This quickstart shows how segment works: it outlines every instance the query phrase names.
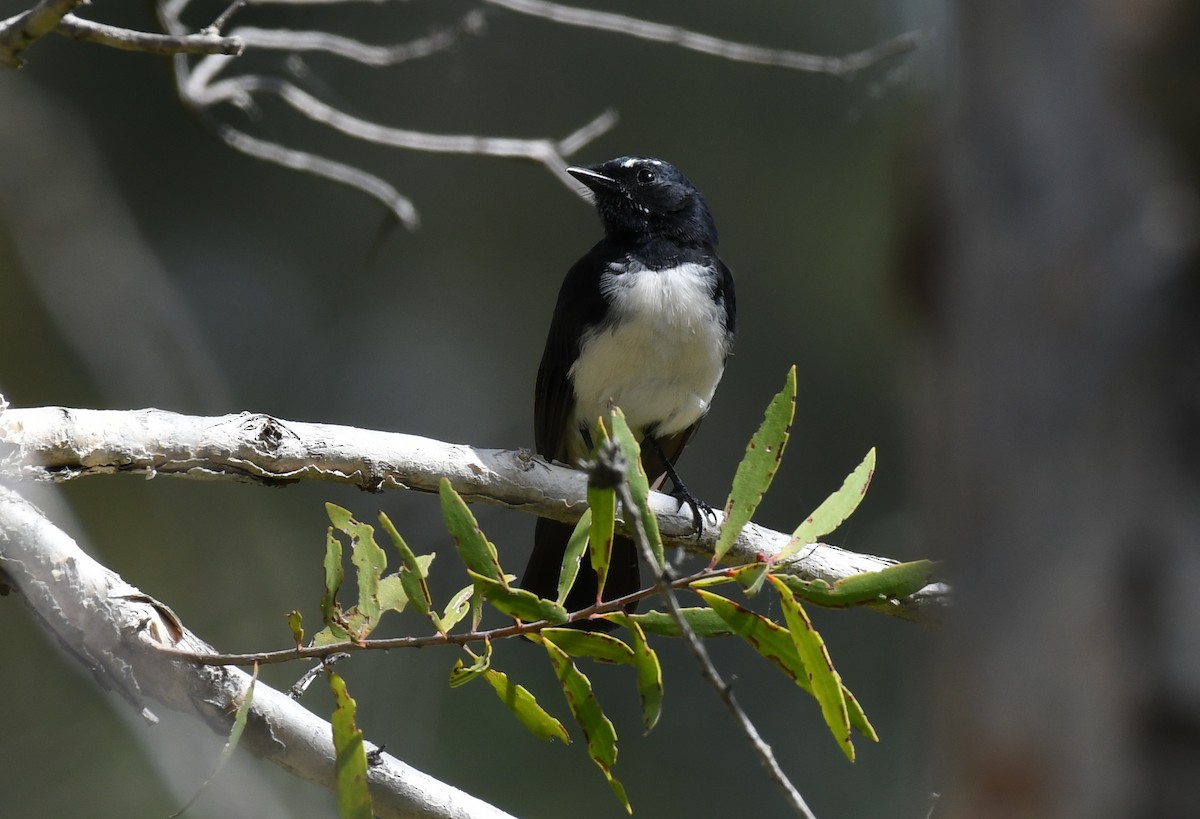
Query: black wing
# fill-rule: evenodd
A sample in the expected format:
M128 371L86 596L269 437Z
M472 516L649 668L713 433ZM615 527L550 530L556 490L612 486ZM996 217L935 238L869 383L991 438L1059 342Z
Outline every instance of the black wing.
M534 412L535 442L538 453L547 459L566 462L570 419L574 410L574 392L568 373L579 355L581 335L585 329L597 325L603 320L605 304L599 287L600 277L612 257L605 242L601 241L595 246L570 269L561 287L536 380Z

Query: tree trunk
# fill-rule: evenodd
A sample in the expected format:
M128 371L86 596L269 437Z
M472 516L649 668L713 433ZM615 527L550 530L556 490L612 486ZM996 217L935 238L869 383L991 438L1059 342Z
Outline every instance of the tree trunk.
M959 599L939 673L945 795L935 817L1196 816L1200 795L1200 283L1197 264L1196 140L1180 140L1197 119L1178 116L1179 91L1196 96L1197 13L1192 2L1068 1L957 4L951 24L931 295L929 406L921 419L923 504L929 528L952 561Z

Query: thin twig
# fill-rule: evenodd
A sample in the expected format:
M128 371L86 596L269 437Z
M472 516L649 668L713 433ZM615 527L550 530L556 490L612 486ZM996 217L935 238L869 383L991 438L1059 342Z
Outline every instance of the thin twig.
M298 660L325 659L338 653L446 646L461 646L505 639L538 632L545 628L587 621L600 614L624 610L626 606L661 593L656 585L618 598L605 601L571 613L563 624L543 620L504 626L488 630L446 634L441 633L416 637L383 638L315 645L266 652L226 654L196 652L164 647L161 650L183 660L202 665L221 666L245 666L278 664ZM726 570L704 571L673 581L676 587L682 588L692 583L724 574Z
M399 221L407 227L414 228L419 224L419 215L412 201L398 192L393 186L380 178L353 166L307 152L289 148L280 144L252 136L231 126L206 117L204 121L210 124L219 138L232 148L253 157L339 183L363 192L384 204Z
M754 724L738 704L731 685L726 683L712 662L703 643L697 636L683 615L674 590L681 585L672 575L670 566L658 564L649 542L639 509L632 499L627 480L622 479L614 486L643 558L655 571L654 591L662 597L668 612L680 630L684 642L695 658L702 674L715 689L766 769L770 778L781 790L795 813L805 819L815 819L815 815L778 763L771 748L761 737ZM600 458L607 461L606 466L619 471L622 475L627 474L627 466L615 442L609 441L610 446L601 450Z
M483 14L477 10L465 15L457 24L436 30L425 36L401 43L384 46L372 45L353 38L322 31L267 29L247 26L239 27L234 31L249 47L292 52L325 52L371 67L385 67L431 56L454 46L460 41L462 33L476 34L482 30Z
M203 30L208 32L218 33L225 29L230 19L247 4L247 0L232 0L229 6L208 26Z
M859 52L837 57L824 56L739 43L703 34L678 26L663 24L615 13L579 8L541 0L483 0L483 2L518 13L541 18L560 24L610 32L638 39L668 44L733 61L819 73L845 78L886 58L913 50L919 46L923 38L921 32L909 32Z
M540 163L577 195L584 197L585 193L565 172L566 159L616 125L616 113L608 110L563 140L521 139L428 133L392 127L359 118L321 100L284 79L254 73L216 81L228 61L212 57L193 66L178 56L174 64L181 99L201 113L223 101L244 106L257 94L268 93L281 99L300 115L356 139L408 150L528 159ZM734 61L848 77L882 59L917 48L923 36L913 31L851 55L829 57L728 41L686 29L618 14L568 6L542 0L483 0L492 6L561 24L582 27L680 47ZM453 45L462 32L475 33L483 29L483 14L476 9L458 23L398 46L375 46L333 33L242 28L232 31L251 48L297 51L323 51L370 66L385 66L429 56ZM336 161L263 140L226 125L218 129L210 115L202 118L232 147L257 158L323 176L379 198L408 226L415 225L416 209L389 184L366 171L356 170ZM163 0L157 9L165 30L180 37L186 31L180 19L190 0ZM358 0L254 0L255 4L319 5L362 1Z
M257 94L275 95L302 116L353 138L400 149L527 159L540 163L577 195L585 195L565 172L566 158L613 127L617 119L614 110L605 111L561 140L508 138L467 135L436 134L388 126L355 117L281 78L252 73L218 80L218 76L231 62L213 55L191 66L183 57L175 60L177 86L181 98L196 111L202 121L231 147L256 158L317 175L359 190L384 203L401 222L412 229L419 222L415 205L382 178L346 164L251 135L216 118L210 111L221 102L248 109ZM430 56L455 44L462 33L478 33L483 27L483 13L474 10L454 24L408 42L389 46L376 46L326 32L269 30L245 27L232 31L251 48L329 53L377 68ZM180 18L188 0L169 0L158 7L161 20L167 31L178 33L185 30Z

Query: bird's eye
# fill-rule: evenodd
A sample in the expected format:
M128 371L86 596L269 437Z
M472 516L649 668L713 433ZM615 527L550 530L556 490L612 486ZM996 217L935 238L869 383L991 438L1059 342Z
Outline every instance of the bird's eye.
M654 181L655 175L651 169L645 168L640 168L636 174L636 179L639 184L648 184Z

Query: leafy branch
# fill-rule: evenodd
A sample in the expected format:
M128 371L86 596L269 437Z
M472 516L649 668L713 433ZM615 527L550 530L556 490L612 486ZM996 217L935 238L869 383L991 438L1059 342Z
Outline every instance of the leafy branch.
M436 607L427 582L436 555L416 555L384 513L378 521L400 565L388 574L388 551L376 541L376 527L356 520L348 510L327 503L329 522L324 563L325 590L321 600L323 627L305 647L301 616L293 611L288 622L297 648L279 652L218 656L173 651L201 665L247 665L328 656L341 652L455 644L467 653L448 671L451 688L485 678L519 722L539 738L569 741L567 729L530 692L493 666L492 646L498 640L520 636L542 645L592 757L625 809L632 810L628 796L616 775L617 735L579 661L585 659L633 666L647 731L656 725L663 697L662 669L646 634L682 636L797 815L812 818L812 812L782 770L710 660L700 638L737 634L815 699L835 741L851 762L855 758L852 731L878 742L874 728L836 670L828 650L804 609L804 604L850 606L903 597L928 584L936 566L925 560L856 575L833 584L797 577L780 568L811 537L823 536L841 524L861 502L874 470L874 449L835 492L796 528L783 551L768 559L735 568L717 568L717 561L739 535L769 487L786 446L794 405L796 384L794 367L784 388L771 403L735 475L713 559L705 570L684 578L674 578L666 564L646 476L639 461L640 446L617 407L597 425L595 458L588 466L588 513L581 518L572 539L583 546L567 551L557 600L543 599L510 583L515 578L504 571L496 546L483 533L465 501L445 477L438 483L442 515L472 583ZM567 612L562 605L585 551L603 586L620 508L656 578L650 587L618 600L602 601L578 612ZM387 614L410 609L429 622L433 635L375 640L370 636ZM781 624L712 589L731 584L749 599L768 589L784 615ZM337 601L345 583L344 540L358 581L355 603L345 609ZM667 612L626 613L628 604L649 597L661 597ZM502 627L480 630L486 606L512 622ZM570 627L599 621L623 628L624 636ZM704 606L684 609L675 598L680 591L695 594Z

